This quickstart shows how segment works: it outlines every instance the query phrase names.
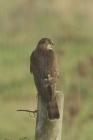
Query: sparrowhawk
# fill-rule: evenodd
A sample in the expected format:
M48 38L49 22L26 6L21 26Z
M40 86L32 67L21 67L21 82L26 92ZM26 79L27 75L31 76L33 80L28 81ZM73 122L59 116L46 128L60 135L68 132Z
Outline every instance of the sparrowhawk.
M33 75L34 76L34 80L38 94L38 96L41 96L45 102L46 103L46 107L48 112L48 118L53 120L54 119L59 119L60 116L58 107L56 99L56 84L58 76L58 72L57 59L53 50L51 47L52 44L53 46L53 41L52 43L51 39L46 38L42 38L38 43L35 50L32 53L30 57L30 71Z

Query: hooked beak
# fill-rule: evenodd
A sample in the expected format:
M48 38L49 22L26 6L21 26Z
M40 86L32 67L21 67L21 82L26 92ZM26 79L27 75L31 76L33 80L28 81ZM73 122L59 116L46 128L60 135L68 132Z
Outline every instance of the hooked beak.
M53 41L52 43L51 41L51 45L54 45Z

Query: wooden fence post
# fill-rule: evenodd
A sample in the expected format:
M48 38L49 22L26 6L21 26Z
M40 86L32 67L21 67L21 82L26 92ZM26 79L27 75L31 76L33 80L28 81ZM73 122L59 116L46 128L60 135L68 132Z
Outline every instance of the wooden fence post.
M56 91L57 104L58 104L60 114L60 118L58 119L53 120L49 120L47 116L47 111L46 106L43 99L42 100L41 96L38 96L38 100L37 113L36 127L35 134L35 140L61 140L62 124L63 111L64 97L63 93L59 91Z

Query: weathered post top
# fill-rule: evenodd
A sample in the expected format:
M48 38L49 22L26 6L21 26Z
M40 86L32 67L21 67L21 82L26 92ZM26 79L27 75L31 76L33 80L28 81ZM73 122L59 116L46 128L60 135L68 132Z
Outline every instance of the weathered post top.
M44 101L41 96L38 96L38 101L37 116L36 128L35 135L35 140L61 140L62 124L63 111L64 97L63 93L59 91L56 91L56 97L59 110L60 114L60 118L59 119L51 120L48 118L47 113L46 105Z

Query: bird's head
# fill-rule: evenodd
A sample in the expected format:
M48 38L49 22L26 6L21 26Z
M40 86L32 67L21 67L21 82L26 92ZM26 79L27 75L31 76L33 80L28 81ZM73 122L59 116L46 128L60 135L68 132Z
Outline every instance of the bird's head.
M38 42L38 46L37 44L38 48L39 46L49 49L47 48L51 48L51 45L54 45L52 41L50 40L52 39L47 38L43 38Z

